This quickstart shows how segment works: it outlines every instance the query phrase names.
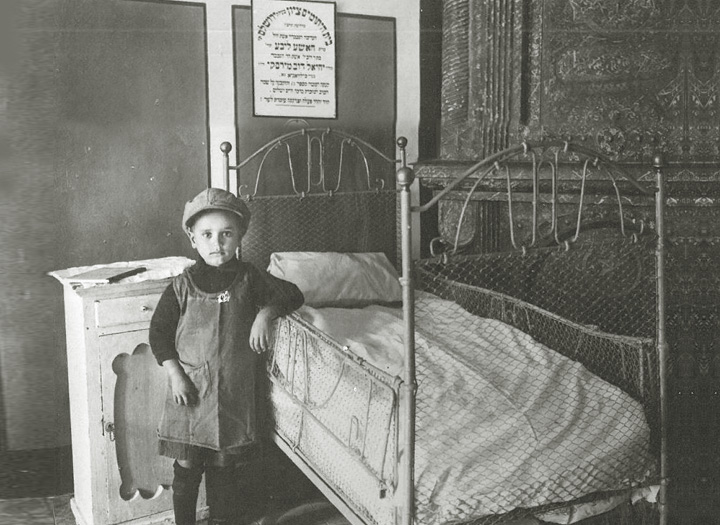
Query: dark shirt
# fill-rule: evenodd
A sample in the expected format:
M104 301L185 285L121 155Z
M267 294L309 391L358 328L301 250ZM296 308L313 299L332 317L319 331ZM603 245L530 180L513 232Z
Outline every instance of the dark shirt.
M247 263L233 259L218 267L211 266L200 259L186 271L191 274L193 281L200 290L207 293L216 293L222 291L231 285L239 272L250 271L257 275L262 282L256 283L263 296L258 298L258 307L271 307L273 318L285 315L300 307L304 300L302 294L296 286L257 269ZM149 340L152 351L158 363L162 364L165 360L178 358L175 343L176 333L181 313L180 306L171 283L163 292L152 318L150 327Z

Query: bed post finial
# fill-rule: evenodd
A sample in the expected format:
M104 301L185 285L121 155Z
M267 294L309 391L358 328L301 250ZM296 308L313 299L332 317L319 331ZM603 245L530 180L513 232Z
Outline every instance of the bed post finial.
M654 155L652 160L653 166L656 170L658 170L664 166L664 159L661 153L660 154L659 152Z
M413 182L415 177L414 172L411 168L407 167L401 167L396 174L397 182L401 187L405 187L410 186Z
M400 148L400 152L401 166L404 167L407 165L406 152L406 148L408 141L406 137L400 136L396 142L397 146Z

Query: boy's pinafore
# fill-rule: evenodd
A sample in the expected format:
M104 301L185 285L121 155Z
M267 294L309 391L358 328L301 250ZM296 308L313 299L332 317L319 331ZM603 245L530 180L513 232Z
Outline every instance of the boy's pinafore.
M175 404L169 388L158 432L161 439L225 451L253 443L257 440L255 400L256 362L258 357L251 349L249 343L250 332L256 312L249 287L249 271L240 271L231 285L224 291L216 293L203 292L195 284L189 272L185 272L174 279L172 285L182 312L176 334L176 346L181 365L198 390L198 403L191 407Z

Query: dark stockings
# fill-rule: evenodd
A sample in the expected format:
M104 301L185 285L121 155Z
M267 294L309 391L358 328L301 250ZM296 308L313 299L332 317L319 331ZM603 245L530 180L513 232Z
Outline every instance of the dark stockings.
M195 525L196 521L196 510L199 488L203 472L203 467L198 467L186 468L179 465L177 461L173 465L174 473L174 477L172 486L173 490L173 505L176 525Z
M211 523L221 525L234 525L241 522L238 505L238 473L235 466L227 466L223 467L213 466L204 467L201 462L199 466L183 467L176 460L173 466L174 472L173 487L173 505L176 525L196 525L196 509L200 484L204 471L207 501L209 509Z

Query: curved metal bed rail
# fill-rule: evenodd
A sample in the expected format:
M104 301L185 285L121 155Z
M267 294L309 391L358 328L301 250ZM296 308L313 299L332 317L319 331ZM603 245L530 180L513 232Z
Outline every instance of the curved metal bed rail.
M228 142L221 143L220 148L223 154L223 171L226 188L230 189L230 171L239 172L257 159L259 163L254 176L254 182L250 185L237 182L237 195L248 200L257 196L265 164L271 153L276 152L281 155L286 163L294 194L301 198L313 192L313 187L317 188L316 194L331 195L340 191L344 169L347 165L345 161L350 150L354 150L361 159L368 191L382 191L386 181L376 178L372 180L369 159L370 154L374 155L384 163L404 166L406 162L406 151L407 139L400 137L397 141L400 151L400 158L392 158L364 140L354 135L330 128L303 128L274 138L236 165L230 165L229 156L233 146ZM335 184L331 186L326 175L327 151L331 140L337 141L339 149L337 160L337 171ZM306 176L303 189L298 176L299 166L294 162L293 147L298 148L297 141L292 142L299 137L304 137Z
M647 195L653 195L655 191L644 187L631 175L625 170L603 154L584 146L564 141L548 141L535 143L524 142L518 145L510 147L485 158L468 168L445 188L424 205L416 207L412 211L425 212L446 195L469 177L485 167L492 167L497 163L504 162L520 154L527 154L535 150L542 150L546 151L552 148L562 147L565 152L574 152L583 154L590 158L594 158L596 164L600 162L611 165L630 183L638 190ZM489 171L480 176L485 177Z
M629 173L606 156L584 146L562 141L548 141L532 144L527 142L505 149L478 162L467 169L426 203L413 208L414 212L421 213L428 210L451 192L456 190L466 181L472 180L473 184L467 192L461 210L450 255L457 253L460 245L461 231L468 206L481 183L494 173L504 173L506 189L510 242L513 248L523 251L536 246L541 236L548 236L554 239L556 243L568 249L569 245L577 241L580 235L585 204L587 182L591 176L593 169L609 176L614 192L620 231L623 237L633 237L626 232L623 208L623 200L618 183L625 181L642 195L653 196L658 189L643 186ZM532 226L530 242L526 244L519 244L515 234L515 220L513 204L513 181L508 163L512 161L524 162L532 165ZM560 165L573 163L581 166L580 187L574 234L568 239L560 239L557 216L559 204L558 188ZM550 227L547 232L540 232L539 213L541 173L544 168L549 168L551 185L550 198L551 212ZM575 155L575 159L561 160L561 154L566 156ZM640 231L644 231L644 224L640 223Z

